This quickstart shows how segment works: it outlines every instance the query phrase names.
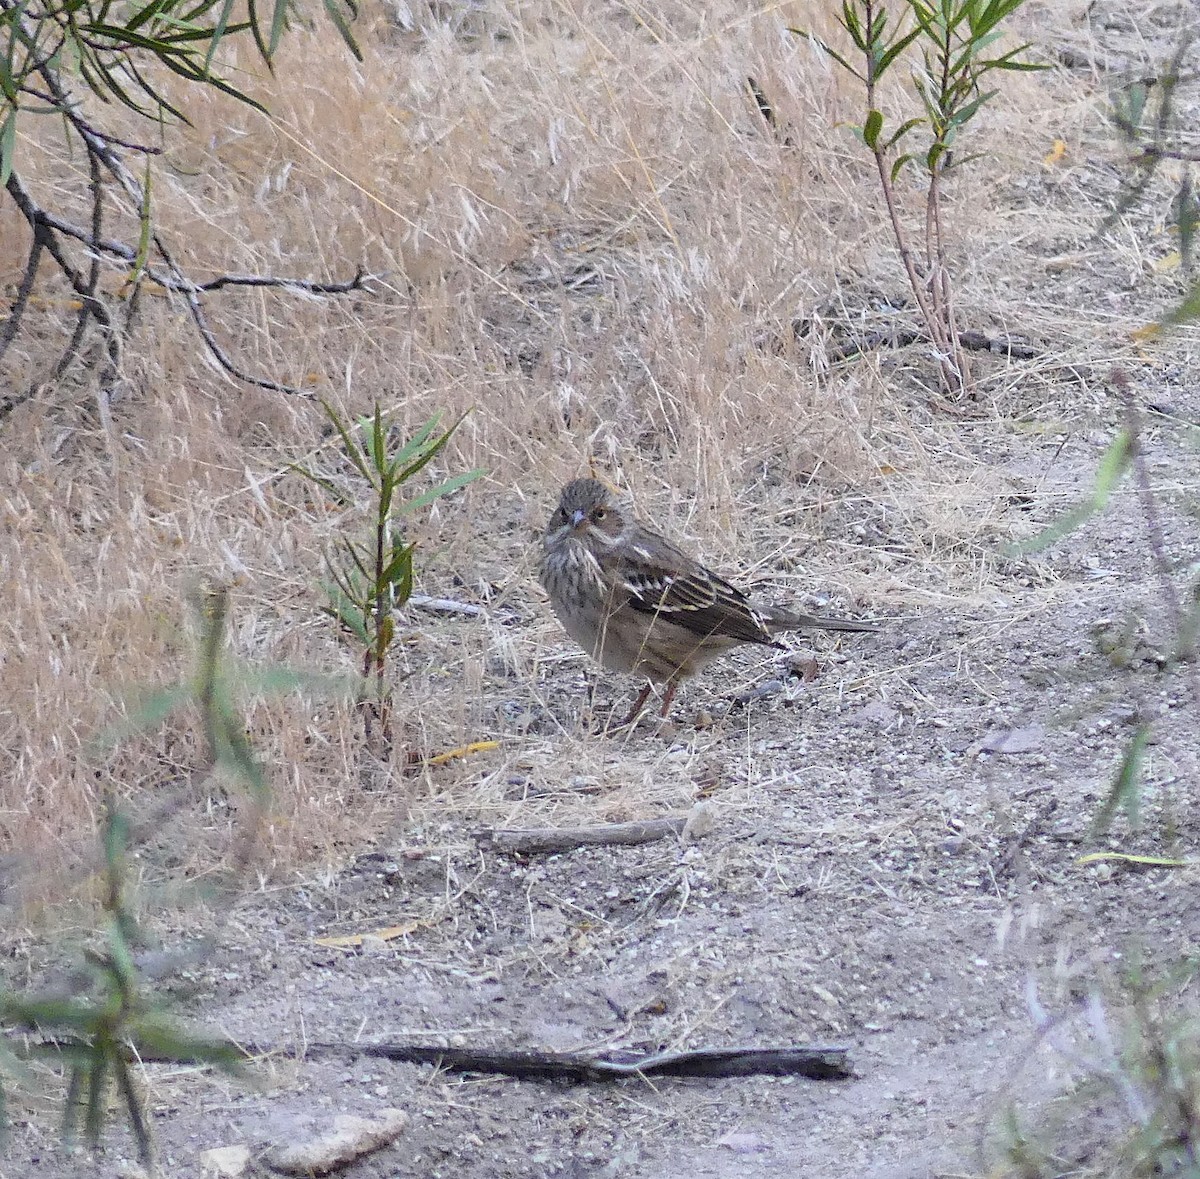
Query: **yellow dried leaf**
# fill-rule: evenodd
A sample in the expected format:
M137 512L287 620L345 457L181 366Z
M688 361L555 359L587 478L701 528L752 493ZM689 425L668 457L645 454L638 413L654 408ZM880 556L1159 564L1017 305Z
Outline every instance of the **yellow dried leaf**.
M429 766L439 766L444 765L454 760L476 753L494 750L500 748L500 742L493 740L484 740L470 743L429 757L425 759L425 764Z
M1062 162L1066 156L1067 152L1067 146L1064 140L1057 138L1053 142L1051 150L1043 157L1043 164L1048 167L1053 166Z

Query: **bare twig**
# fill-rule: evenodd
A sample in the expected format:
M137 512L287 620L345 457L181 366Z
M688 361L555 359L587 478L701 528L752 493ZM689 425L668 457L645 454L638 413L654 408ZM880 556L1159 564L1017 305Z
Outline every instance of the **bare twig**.
M91 312L107 329L112 327L112 319L103 303L90 291L85 277L67 258L53 233L46 233L44 237L44 246L78 295L90 304ZM6 188L27 223L33 228L39 224L48 229L54 228L39 206L33 201L15 169L10 173Z
M45 248L47 229L43 224L37 223L32 226L32 242L24 273L8 316L0 332L0 358L2 358L16 335L29 300L36 277L42 252Z
M688 822L685 816L663 819L638 821L579 828L560 828L501 829L479 832L477 838L489 839L497 849L511 854L554 853L590 846L635 845L651 842L681 834Z
M93 313L92 308L96 302L100 276L100 255L92 250L87 281L88 296L82 300L75 327L67 346L54 369L54 379L62 379L81 347L88 322ZM98 159L89 151L88 155L89 173L89 189L92 200L92 221L91 240L98 240L102 237L103 219L103 188Z
M1129 438L1132 467L1138 497L1146 526L1147 538L1160 590L1177 643L1183 643L1187 631L1187 623L1182 605L1172 580L1162 523L1140 440L1141 417L1134 402L1130 380L1123 369L1114 366L1110 378L1121 395ZM1194 661L1187 661L1187 676L1195 704L1200 709L1200 674Z

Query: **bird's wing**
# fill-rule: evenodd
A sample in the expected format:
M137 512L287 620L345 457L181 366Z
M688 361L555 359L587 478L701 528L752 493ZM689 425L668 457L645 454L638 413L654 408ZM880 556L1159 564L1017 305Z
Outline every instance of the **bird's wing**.
M745 642L773 644L771 636L759 615L751 608L745 595L733 585L694 562L669 563L639 552L622 560L614 572L617 581L628 595L627 603L632 609L668 620L702 637L719 636Z

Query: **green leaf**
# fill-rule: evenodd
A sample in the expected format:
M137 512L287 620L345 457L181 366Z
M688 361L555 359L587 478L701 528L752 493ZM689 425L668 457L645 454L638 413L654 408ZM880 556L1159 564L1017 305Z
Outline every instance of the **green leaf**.
M152 53L165 63L173 55L187 55L188 50L176 47L167 41L157 38L144 36L129 28L97 22L91 22L80 25L80 31L91 37L102 37L110 39L114 44L104 47L106 51L121 54L127 48L140 48Z
M858 13L850 0L843 0L842 11L840 21L849 34L856 47L865 54L869 48L867 39L864 34Z
M373 418L369 423L371 428L368 433L368 423L362 423L360 427L364 436L364 449L367 449L373 463L375 472L382 477L388 470L389 465L386 451L387 438L379 403L376 401Z
M203 71L206 76L210 73L214 56L220 43L226 34L229 19L232 13L236 0L224 0L220 14L212 30L211 38L205 57ZM239 25L239 29L248 28L248 23Z
M138 250L128 282L132 285L139 283L145 270L149 255L152 225L151 216L152 176L151 167L151 155L146 155L142 199L138 210L140 226Z
M1138 726L1126 751L1109 793L1097 814L1090 829L1089 836L1096 838L1107 833L1118 808L1123 808L1127 815L1131 829L1137 830L1140 819L1140 779L1145 750L1149 741L1151 726L1143 721Z
M890 178L893 184L905 166L912 162L914 158L911 153L905 153L897 158L893 164L890 173Z
M354 638L365 647L371 641L362 612L353 601L343 594L331 588L326 588L331 600L331 605L320 607L321 611L333 619Z
M867 119L862 131L863 140L872 151L876 151L878 147L878 141L883 125L883 115L878 109L871 109L868 114Z
M357 61L361 62L365 59L351 32L342 10L343 6L342 0L324 0L325 10L345 44ZM352 4L346 3L345 7L349 9L353 17L357 18L357 10Z
M399 511L403 514L409 514L467 485L483 476L486 472L479 467L470 471L451 476L436 486L427 490L415 498L400 505Z
M817 48L865 85L866 77L844 57L814 34L795 28L789 28L789 32L805 37Z
M130 19L126 23L124 28L132 30L140 27L148 21L160 15L173 0L154 0L141 9L134 12Z
M317 485L323 490L341 507L349 506L354 501L343 490L326 477L317 474L298 464L288 463L286 469L302 476Z
M885 51L880 55L876 68L876 77L881 76L921 33L921 29L917 27L896 41Z
M267 65L269 70L273 73L273 65L271 59L271 54L266 40L263 35L261 24L259 18L256 0L247 0L249 20L252 35L261 57Z
M274 56L278 48L279 41L286 26L290 0L275 0L275 5L273 13L269 41L270 56Z
M1100 463L1091 497L1063 515L1060 519L1029 539L1005 547L1004 554L1013 557L1044 550L1061 538L1076 530L1084 522L1107 505L1112 492L1131 462L1133 451L1133 441L1128 431L1122 430L1110 445Z
M190 688L176 686L166 689L150 692L135 698L132 703L130 714L126 719L107 727L95 740L99 747L110 748L137 732L155 728L163 722L167 716L191 697Z
M321 398L321 404L328 418L341 439L344 453L362 476L370 482L370 471L358 446L351 436L348 425L340 416L330 403Z
M884 146L885 150L890 150L905 136L918 127L926 123L928 120L921 118L913 118L906 121L889 137Z
M11 108L5 114L3 123L0 123L0 187L6 186L12 173L16 139L16 111Z
M418 456L424 454L427 446L432 445L429 441L439 423L439 417L436 415L420 426L417 431L401 448L393 457L391 464L394 469L398 469Z
M412 571L412 557L416 547L415 543L400 548L393 554L392 558L381 572L378 580L381 585L402 585L406 577L411 581Z

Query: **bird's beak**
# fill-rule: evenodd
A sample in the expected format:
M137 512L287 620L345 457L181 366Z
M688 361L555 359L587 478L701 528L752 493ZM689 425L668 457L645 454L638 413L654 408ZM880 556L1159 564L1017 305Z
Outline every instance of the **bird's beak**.
M571 514L570 523L573 529L578 529L584 523L587 518L587 513L581 509L577 509Z

